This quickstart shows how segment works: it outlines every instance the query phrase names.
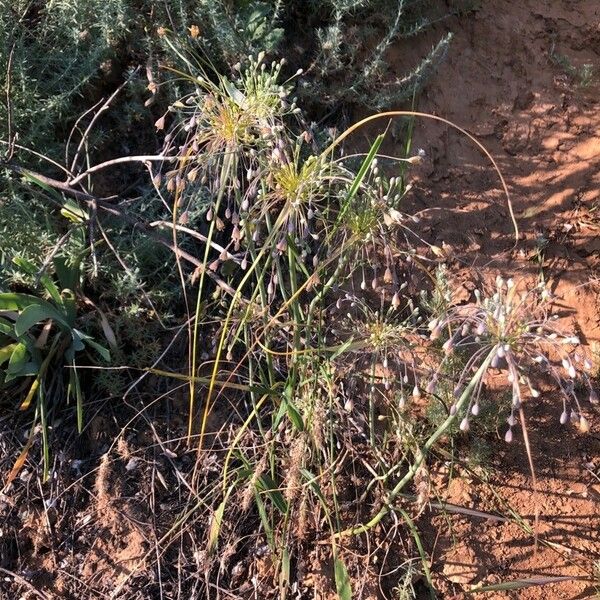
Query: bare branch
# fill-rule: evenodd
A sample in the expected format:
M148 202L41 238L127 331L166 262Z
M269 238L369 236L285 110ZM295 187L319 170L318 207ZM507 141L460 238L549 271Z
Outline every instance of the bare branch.
M139 65L120 86L110 96L99 109L91 120L83 134L75 154L70 170L74 173L79 156L85 144L91 130L100 116L104 112L109 108L110 104L120 92L132 79L137 73L139 69Z
M71 180L69 180L64 184L71 187L76 185L89 175L93 173L118 164L133 162L140 162L145 163L150 161L169 162L176 160L176 157L161 155L140 155L134 156L122 157L110 160L91 167Z
M168 227L172 229L173 227L177 230L187 234L205 243L209 243L207 237L192 229L184 226L178 225L174 226L172 222L164 221L155 221L148 224L152 227ZM227 249L216 243L211 241L209 245L214 249L221 253L226 253L226 259L237 262L238 264L242 262L240 258L230 253Z

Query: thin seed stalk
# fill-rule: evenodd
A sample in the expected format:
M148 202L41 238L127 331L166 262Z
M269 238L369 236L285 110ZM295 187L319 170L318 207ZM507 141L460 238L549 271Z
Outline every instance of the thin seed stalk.
M349 254L340 259L334 272L324 285L320 292L318 292L312 300L309 306L306 325L307 337L307 343L310 338L309 334L312 324L313 316L318 302L322 300L336 282L340 274L347 264L349 260Z
M203 260L203 267L200 275L192 333L192 347L191 368L189 412L188 427L188 445L191 439L194 415L195 391L195 378L197 363L198 345L197 341L203 288L205 272L208 267L208 258L214 233L216 218L218 214L220 205L226 189L226 185L222 185L215 204L215 218L212 219L207 238ZM225 175L224 180L226 182L234 165L233 155L227 154L224 160L223 171ZM175 209L174 211L174 220L175 218Z

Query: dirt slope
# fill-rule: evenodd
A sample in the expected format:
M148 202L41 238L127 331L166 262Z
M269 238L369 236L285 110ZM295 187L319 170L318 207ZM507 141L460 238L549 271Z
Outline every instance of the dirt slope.
M430 240L444 247L453 258L452 275L462 282L490 279L500 272L533 280L541 274L551 281L568 323L574 327L597 356L600 331L598 269L600 262L600 5L597 0L507 0L481 3L476 13L447 21L421 43L424 51L445 29L456 32L447 60L424 91L418 108L452 120L478 137L496 158L507 181L523 238L515 249L512 227L496 175L470 141L451 129L430 121L418 124L414 144L426 150L430 161L416 184L416 208L435 207L427 213ZM446 500L478 510L499 509L505 500L532 524L537 503L540 513L540 543L536 552L533 537L514 524L457 516L447 519L428 514L420 523L427 531L428 550L433 551L433 570L437 585L446 598L462 598L465 590L476 584L548 575L588 576L600 558L600 413L588 405L593 434L585 437L558 425L559 400L548 393L539 406L530 408L530 425L541 494L535 498L523 446L518 442L508 448L500 439L493 446L492 470L482 473L490 479L491 488L464 472L447 485ZM491 598L588 598L595 592L586 582L571 581L519 591L487 594ZM401 74L414 57L415 48L404 45L393 50L391 60ZM448 483L447 472L438 475L438 483ZM595 71L588 81L589 66Z

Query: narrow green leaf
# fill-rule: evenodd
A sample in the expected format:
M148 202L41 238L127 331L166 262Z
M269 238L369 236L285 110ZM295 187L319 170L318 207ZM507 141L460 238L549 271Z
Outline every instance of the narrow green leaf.
M273 421L272 430L273 432L277 431L283 418L287 413L287 403L284 397L280 404L277 412Z
M435 590L429 567L429 560L423 547L420 536L417 529L409 515L402 508L398 508L398 510L402 515L411 532L415 541L416 546L419 553L424 574L428 584L429 595L432 600L436 600Z
M74 391L76 402L77 425L78 433L81 433L83 429L83 397L79 377L75 367L75 362L71 363L72 369L70 370L69 383L69 388Z
M322 492L318 483L318 477L303 467L300 471L303 476L306 480L310 487L317 496L323 505L327 506L326 500Z
M340 600L352 600L352 593L350 579L346 568L343 562L340 558L336 557L334 562L335 580L337 593Z
M470 593L474 593L498 591L506 591L522 589L534 586L539 586L568 581L588 580L588 577L574 576L548 576L544 577L536 577L495 584L487 585L479 587L475 587L470 590Z
M80 268L80 263L79 261L74 264L68 263L66 257L58 256L60 257L55 257L53 261L55 270L61 287L63 289L75 290L79 284Z
M337 358L342 354L352 345L353 340L352 336L351 338L339 346L337 348L333 354L331 355L330 359L333 360Z
M0 365L9 360L18 344L14 343L6 346L0 349Z
M288 506L281 492L277 489L278 487L273 479L268 475L264 474L257 480L257 488L269 496L275 507L283 514L287 514Z
M375 140L370 149L357 174L354 179L345 199L338 216L337 223L341 222L350 203L355 196L367 173L369 168L373 161L384 139L384 134L380 134Z
M63 198L58 191L42 181L36 177L34 173L28 172L24 172L22 175L24 179L31 182L38 186L56 199L57 201L62 202Z
M110 351L105 347L96 342L92 339L88 337L84 337L84 342L91 347L97 351L98 353L106 362L110 362L111 358Z
M63 208L61 209L61 213L65 218L74 223L81 223L89 220L89 213L83 209L72 199L63 199Z
M269 547L273 550L275 549L275 542L272 527L269 521L266 508L264 503L258 492L254 493L255 501L257 506L260 519L263 526Z
M27 362L27 357L28 355L26 345L23 343L19 343L15 345L15 346L9 361L8 367L7 371L9 375L17 376L21 373Z
M10 321L6 319L0 318L0 333L9 338L14 339L17 337L14 331L14 324Z
M295 428L299 431L304 431L304 424L303 420L301 416L295 407L291 402L287 401L285 402L287 414Z
M20 337L26 333L35 325L41 321L51 319L64 326L68 326L61 314L49 304L31 304L24 309L16 320L14 328L16 335Z
M58 305L62 305L62 299L59 291L52 279L47 273L42 273L39 279L45 289L51 297ZM27 273L33 276L38 276L39 269L31 262L21 257L14 257L13 262Z
M290 583L290 559L289 552L287 548L283 548L281 561L280 580L280 596L281 600L285 600Z
M0 310L5 311L21 311L26 307L33 304L39 304L43 301L34 296L26 294L6 292L8 293L0 293Z

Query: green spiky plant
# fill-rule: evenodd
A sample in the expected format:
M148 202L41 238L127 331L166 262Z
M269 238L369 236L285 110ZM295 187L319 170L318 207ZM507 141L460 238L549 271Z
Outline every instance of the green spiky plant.
M32 436L39 422L41 426L44 463L44 481L49 476L48 412L55 411L61 397L75 402L78 430L83 430L83 394L75 357L87 349L105 361L111 360L109 350L78 328L77 290L80 283L80 263L69 264L57 257L53 260L54 277L43 271L38 271L35 265L23 259L15 258L16 265L25 273L38 279L42 290L40 295L6 292L0 293L0 382L4 394L11 390L24 394L19 407L24 412L34 405L35 411L32 428Z
M401 271L417 259L424 263L432 259L415 251L418 223L400 210L408 186L380 169L377 156L383 137L379 136L354 168L336 157L331 146L323 149L289 97L288 82L278 84L282 63L264 64L264 54L239 67L231 78L221 75L214 81L204 73L186 76L195 89L175 103L157 124L160 129L170 124L163 155L176 157L157 180L172 197L175 208L171 228L178 239L190 234L177 221L196 202L210 199L205 215L207 230L202 266L192 279L198 285L192 336L189 437L198 436L201 451L209 432L210 413L219 402L239 406L239 392L246 393L247 418L227 447L219 493L213 487L201 500L216 507L208 529L209 554L215 555L221 538L231 534L223 523L238 521L253 503L281 576L289 583L289 563L295 552L290 540L292 523L308 510L319 511L336 540L372 529L388 514L405 488L424 476L426 455L454 425L457 414L473 414L490 369L495 367L495 343L476 342L464 371L456 376L457 398L435 430L420 440L413 422L422 396L435 394L436 372L435 352L429 356L419 309L406 294ZM339 482L330 473L339 460L360 460L344 429L358 432L364 441L363 456L371 456L370 480L358 503L379 489L388 501L363 525L345 529L338 506ZM443 316L484 309L476 307L452 307L449 296L443 293L428 306ZM521 349L531 342L517 320L513 344ZM552 333L542 328L538 340L552 342ZM340 567L338 590L345 589L345 568ZM215 342L202 351L200 339L212 338ZM332 549L336 564L342 560L335 544ZM429 246L432 256L439 256L440 248ZM514 363L526 368L524 355ZM445 342L446 355L455 348ZM201 366L210 376L200 376ZM198 419L195 403L201 403Z

